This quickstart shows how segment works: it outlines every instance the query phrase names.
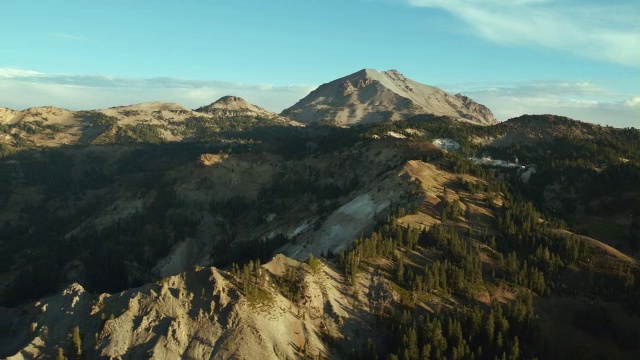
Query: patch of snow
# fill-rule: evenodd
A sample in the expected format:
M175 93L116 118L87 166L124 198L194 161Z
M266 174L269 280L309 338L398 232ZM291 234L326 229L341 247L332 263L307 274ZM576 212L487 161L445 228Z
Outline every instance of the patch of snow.
M264 240L270 240L274 238L279 235L284 235L291 239L309 229L311 226L317 219L316 217L312 217L304 220L296 225L294 229L291 224L281 227L274 229L262 238L264 242Z
M406 139L406 136L392 131L388 131L390 132L387 132L387 135L395 138L402 139Z
M473 157L468 159L478 165L491 166L497 167L518 168L525 169L525 166L520 165L516 162L509 162L505 160L492 159L491 157L476 158Z
M460 144L456 141L452 139L448 138L444 138L440 139L434 139L432 142L435 146L444 150L450 151L459 150L460 148Z
M407 128L403 130L406 134L413 135L424 135L424 132L417 130L409 128Z
M290 234L289 238L292 238L303 232L309 228L313 222L313 220L311 219L306 219L296 227L296 229Z
M524 170L520 176L520 179L523 183L528 184L530 179L531 175L536 173L536 167L534 166L532 166Z

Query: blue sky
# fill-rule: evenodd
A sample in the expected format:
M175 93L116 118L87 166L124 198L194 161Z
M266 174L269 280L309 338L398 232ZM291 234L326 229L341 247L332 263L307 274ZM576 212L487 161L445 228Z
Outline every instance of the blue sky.
M308 93L313 87L364 68L396 69L412 79L454 92L461 92L489 106L501 120L525 113L553 113L604 124L640 127L640 6L636 0L595 1L591 0L325 0L141 1L3 0L0 27L0 106L16 108L51 105L81 110L156 100L176 102L191 108L209 103L221 96L233 93L273 111L280 111Z

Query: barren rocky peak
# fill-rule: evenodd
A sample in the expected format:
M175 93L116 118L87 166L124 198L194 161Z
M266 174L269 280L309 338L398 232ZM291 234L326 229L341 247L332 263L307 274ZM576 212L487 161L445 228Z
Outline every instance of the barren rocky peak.
M208 105L195 109L196 112L209 113L207 114L226 116L251 115L257 115L271 117L276 115L258 106L251 104L242 98L235 96L225 96Z
M322 85L292 107L285 110L282 114L304 123L324 121L340 124L352 125L362 123L402 120L415 115L428 114L453 117L461 120L483 125L495 124L496 120L489 109L464 96L455 96L435 87L419 83L409 79L396 70L380 71L369 69L364 69L357 72Z

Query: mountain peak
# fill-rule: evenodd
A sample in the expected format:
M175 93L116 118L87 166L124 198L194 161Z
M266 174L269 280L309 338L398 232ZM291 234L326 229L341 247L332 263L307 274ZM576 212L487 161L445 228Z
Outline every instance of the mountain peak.
M196 109L194 111L204 113L220 116L243 116L248 115L253 116L274 117L276 115L256 105L251 104L242 98L237 96L227 95L229 96L224 96L210 104Z
M240 97L231 95L226 95L228 96L224 96L217 100L213 103L211 104L224 104L225 106L234 105L239 106L237 105L244 106L250 106L250 104L244 99Z
M354 80L352 79L378 81L382 82L386 79L393 79L397 81L404 81L408 79L401 73L398 70L392 69L384 71L379 71L375 69L363 69L343 78Z
M380 76L380 72L378 70L365 68L365 69L360 70L352 74L352 76L358 77L369 78L376 78Z
M440 116L449 116L464 121L482 125L491 125L497 122L489 109L462 95L454 96L440 89L411 80L395 69L380 72L373 69L363 69L354 73L322 85L291 107L283 111L282 115L287 116L303 123L328 122L346 125L402 120L419 114L430 114Z

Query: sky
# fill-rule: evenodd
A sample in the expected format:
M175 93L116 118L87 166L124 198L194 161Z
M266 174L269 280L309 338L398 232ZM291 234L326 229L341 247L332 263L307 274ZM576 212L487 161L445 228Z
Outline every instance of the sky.
M211 0L154 1L2 0L0 30L0 106L18 109L48 105L74 109L91 109L153 101L175 102L191 109L207 104L224 95L237 95L276 113L290 106L319 85L368 67L380 70L396 69L411 79L455 93L460 92L489 107L500 121L524 114L556 114L604 125L640 128L640 3L636 0Z

